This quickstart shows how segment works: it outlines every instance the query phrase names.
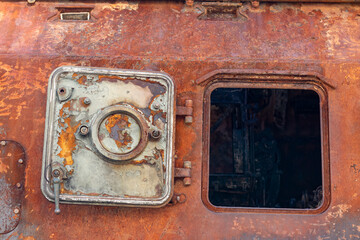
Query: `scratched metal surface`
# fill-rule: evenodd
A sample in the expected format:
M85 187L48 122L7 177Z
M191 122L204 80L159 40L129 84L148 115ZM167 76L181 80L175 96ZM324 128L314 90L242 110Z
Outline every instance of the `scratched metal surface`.
M248 17L245 22L233 21L213 21L197 20L198 12L187 9L180 3L93 3L95 20L84 23L57 21L55 7L67 3L38 2L32 5L22 2L1 2L0 7L0 129L1 137L16 140L25 147L28 158L26 174L24 202L19 226L12 232L0 237L4 239L226 239L250 238L265 239L315 239L356 239L360 237L359 196L360 165L358 161L360 153L359 101L360 87L360 16L360 6L351 4L260 4L259 8L244 7ZM175 166L181 167L184 160L192 161L192 185L185 188L180 180L175 183L174 192L186 194L187 202L157 209L139 209L115 207L62 205L62 213L57 216L53 213L54 206L43 197L40 190L41 157L45 118L46 92L49 75L57 66L70 65L163 71L175 80L178 104L184 104L185 99L194 99L194 123L186 126L181 118L177 120L175 145L178 158ZM245 69L303 71L317 72L323 75L334 88L327 88L329 103L329 118L331 193L329 208L320 214L312 215L258 213L215 213L206 208L201 199L203 87L194 82L203 75L220 68L227 69Z

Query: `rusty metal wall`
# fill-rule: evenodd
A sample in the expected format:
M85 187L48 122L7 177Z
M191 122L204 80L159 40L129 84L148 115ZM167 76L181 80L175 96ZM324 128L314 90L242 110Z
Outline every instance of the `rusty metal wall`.
M37 2L32 5L22 2L0 2L0 138L18 141L25 149L27 158L25 189L20 222L15 230L7 234L0 235L0 239L242 239L246 238L267 239L291 238L300 239L356 239L360 237L359 197L360 165L358 161L360 154L359 100L360 88L360 6L355 4L332 4L262 3L256 9L249 4L241 6L248 18L239 20L198 20L199 11L180 3L159 2L143 3L100 3L80 4L93 7L91 22L63 22L58 19L58 7L76 3ZM94 206L62 205L62 213L55 216L53 203L46 200L40 189L40 180L46 105L46 90L50 73L56 68L66 65L165 71L175 80L177 103L183 105L186 98L194 100L194 123L187 126L181 118L177 119L175 144L177 156L176 167L182 167L182 161L192 161L192 186L184 186L180 180L175 181L174 192L186 194L186 202L157 209ZM203 113L203 97L205 86L196 83L197 79L217 69L256 69L263 72L274 70L315 72L326 77L329 108L330 205L322 214L246 213L216 213L208 209L201 200Z

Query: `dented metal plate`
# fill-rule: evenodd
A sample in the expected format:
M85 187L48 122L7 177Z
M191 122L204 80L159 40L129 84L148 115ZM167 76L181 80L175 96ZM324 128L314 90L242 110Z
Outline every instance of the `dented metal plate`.
M0 234L9 232L13 230L18 224L20 220L21 209L21 205L23 197L25 177L25 153L23 148L18 142L4 140L0 142Z
M113 205L114 204L133 206L162 206L170 200L172 189L174 117L174 88L172 80L166 75L161 73L76 67L62 67L55 70L49 79L47 114L44 148L42 175L42 191L49 200L54 201L53 173L54 169L61 169L60 202Z

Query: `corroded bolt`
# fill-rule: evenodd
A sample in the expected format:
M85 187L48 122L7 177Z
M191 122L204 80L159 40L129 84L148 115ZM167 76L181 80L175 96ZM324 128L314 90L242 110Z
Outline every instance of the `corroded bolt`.
M18 162L18 163L23 164L24 160L23 162L23 159L19 159Z
M15 208L14 211L15 214L19 214L20 213L20 209L19 208Z
M3 147L4 146L6 145L6 141L1 141L0 143Z
M258 8L260 3L258 2L260 1L253 1L251 2L252 6L252 7L257 8Z
M83 125L83 126L80 127L80 134L85 136L86 135L88 134L89 130L89 128L88 127Z
M19 188L21 188L21 183L16 183L16 187Z
M60 171L57 169L56 168L53 172L53 176L55 177L59 177L60 175Z
M90 98L86 97L84 100L84 104L87 105L89 105L91 102Z
M151 137L155 139L156 139L160 138L161 134L162 133L158 130L153 130L151 133Z
M160 104L158 103L154 103L153 107L154 107L155 110L158 110L160 108Z

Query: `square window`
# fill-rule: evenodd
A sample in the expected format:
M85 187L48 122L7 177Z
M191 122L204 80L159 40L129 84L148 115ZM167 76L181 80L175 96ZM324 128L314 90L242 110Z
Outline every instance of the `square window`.
M316 92L309 90L285 89L218 88L216 88L211 94L210 135L210 160L209 199L212 204L216 206L248 207L287 208L318 208L322 202L321 140L320 121L320 109L319 98Z
M242 83L216 82L208 87L205 93L204 134L203 198L204 204L214 211L237 212L282 212L317 213L323 211L329 205L329 174L326 91L314 85L306 83L302 85L296 84L258 83L252 84L248 82Z

